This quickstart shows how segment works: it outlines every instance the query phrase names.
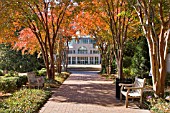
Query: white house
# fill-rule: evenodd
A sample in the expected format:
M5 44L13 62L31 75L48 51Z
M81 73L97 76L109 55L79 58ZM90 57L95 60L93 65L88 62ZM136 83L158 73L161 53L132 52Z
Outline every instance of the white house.
M77 39L74 36L71 41L70 43L69 41L69 49L68 60L68 64L72 64L70 65L77 64L81 64L85 65L84 64L88 65L93 64L100 64L101 58L101 56L98 50L97 46L95 46L95 40L94 40L88 36L82 36Z

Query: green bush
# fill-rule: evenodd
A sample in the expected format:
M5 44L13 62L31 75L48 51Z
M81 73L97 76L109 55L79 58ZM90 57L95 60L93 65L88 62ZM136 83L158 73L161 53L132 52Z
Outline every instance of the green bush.
M10 45L0 44L0 69L7 70L11 70L19 72L28 72L38 69L42 69L40 68L45 67L44 62L42 56L38 56L40 57L38 58L37 59L38 53L35 52L33 55L29 54L25 54L23 55L21 51L22 50L18 51L13 49L12 48Z
M128 40L128 42L127 42L124 50L123 65L123 69L124 67L123 73L127 76L131 78L134 78L136 76L148 78L150 68L149 57L147 42L146 38L144 37L139 37L138 39Z
M1 76L0 85L0 91L7 93L8 92L12 92L16 90L17 88L17 79L19 78L15 77L4 77L2 78Z
M14 93L12 97L10 97L4 100L3 103L0 104L0 112L3 113L32 113L38 112L38 111L40 108L47 100L50 96L51 94L50 92L36 89L24 89Z
M25 76L20 76L16 77L1 77L0 82L0 91L7 93L9 92L13 92L18 89L22 87L21 86L26 84L27 80L27 77Z
M21 88L24 84L25 86L28 81L27 76L19 76L17 80L17 87L20 88Z
M42 69L35 72L37 76L46 76L46 70L47 69L43 68Z
M6 74L4 75L7 77L17 77L18 75L18 73L14 71L10 70L12 71L10 71Z

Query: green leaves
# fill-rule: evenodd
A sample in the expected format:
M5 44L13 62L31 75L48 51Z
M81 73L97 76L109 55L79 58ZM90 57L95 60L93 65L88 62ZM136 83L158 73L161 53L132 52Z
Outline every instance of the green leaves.
M132 16L130 11L123 11L121 12L117 15L118 17L121 16L131 17Z
M33 113L38 112L38 108L39 109L41 105L43 105L46 100L48 99L51 94L51 93L46 91L34 89L23 89L25 90L21 90L15 93L14 93L12 97L8 97L10 98L4 100L3 105L1 102L0 108L0 112L3 111L6 113L6 112L10 111L10 113Z
M11 70L19 72L25 72L32 71L38 68L42 68L41 67L40 65L44 65L43 60L42 58L37 59L37 53L36 53L32 55L27 55L29 54L22 55L21 51L16 51L14 50L9 46L2 44L0 44L0 69L7 70Z

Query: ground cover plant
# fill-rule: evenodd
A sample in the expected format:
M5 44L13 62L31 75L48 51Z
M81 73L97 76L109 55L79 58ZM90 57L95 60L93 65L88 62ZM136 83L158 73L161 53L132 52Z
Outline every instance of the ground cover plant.
M156 98L154 95L153 91L149 91L144 93L143 106L145 109L149 109L152 113L169 113L170 111L170 102L166 100L165 99L166 96L169 95L170 95L170 92L165 92L165 97L163 98Z
M43 87L41 90L37 89L27 89L26 87L22 87L22 86L26 86L27 78L27 76L20 76L17 74L15 75L11 72L7 74L5 74L2 76L0 76L0 113L9 113L7 112L14 113L33 113L38 112L38 111L41 107L47 100L50 97L52 90L51 88L58 88L70 74L69 72L56 73L54 81L50 81L47 79L45 79L44 89ZM45 69L42 69L37 71L36 76L44 76L46 72ZM6 95L9 94L11 95Z
M39 108L43 105L50 96L52 94L48 91L47 91L36 89L23 89L21 90L20 90L16 92L10 97L6 99L5 99L1 102L0 103L0 113L10 113L8 112L13 113L33 113L38 112Z
M57 73L55 74L55 78L56 79L52 80L47 79L45 82L45 83L44 87L47 88L57 88L69 77L70 73L68 72L63 72L61 73Z

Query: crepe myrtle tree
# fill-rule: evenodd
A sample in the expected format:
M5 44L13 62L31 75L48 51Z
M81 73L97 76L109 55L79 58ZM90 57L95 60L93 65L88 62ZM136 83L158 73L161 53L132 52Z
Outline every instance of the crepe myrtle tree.
M64 24L64 20L68 18L72 13L74 9L74 5L73 7L71 0L63 0L59 2L55 0L25 0L27 1L19 0L6 0L4 1L0 1L0 4L3 10L0 11L0 19L2 20L0 23L0 37L3 41L1 42L10 43L15 48L22 50L23 53L27 52L33 54L34 52L38 52L42 54L47 71L47 77L50 79L54 79L55 72L54 61L54 53L56 45L58 38L59 31Z
M166 65L168 49L168 43L170 35L170 1L168 0L129 0L130 3L135 10L138 15L139 20L144 34L147 40L148 45L149 49L150 63L151 69L150 71L152 75L153 89L155 92L155 96L162 97L164 96L165 82L166 74L167 70L166 72L167 65Z

